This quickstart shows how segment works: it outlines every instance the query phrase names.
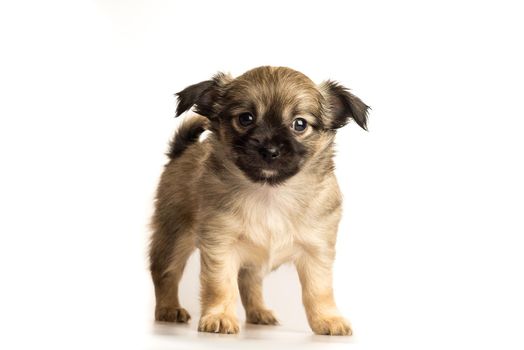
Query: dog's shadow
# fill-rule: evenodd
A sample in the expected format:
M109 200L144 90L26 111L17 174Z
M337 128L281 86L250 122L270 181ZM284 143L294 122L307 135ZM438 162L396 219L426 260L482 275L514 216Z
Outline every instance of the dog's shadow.
M282 326L272 326L256 325L241 323L241 330L239 334L219 334L198 332L196 325L192 323L188 324L174 323L154 322L152 329L152 334L157 337L161 337L163 341L163 345L168 347L171 343L174 349L185 345L189 348L208 347L210 348L245 349L259 348L268 349L268 345L277 348L294 348L325 349L328 344L348 344L355 343L355 336L324 336L312 334L310 330L298 330Z

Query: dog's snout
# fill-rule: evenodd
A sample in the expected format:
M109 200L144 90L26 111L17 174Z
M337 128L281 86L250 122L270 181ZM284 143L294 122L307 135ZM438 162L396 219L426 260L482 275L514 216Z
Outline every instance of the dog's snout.
M255 137L251 137L249 141L251 144L256 145L254 146L260 145L262 144L262 140L259 138Z
M264 160L269 162L273 160L274 160L280 156L280 147L278 147L274 145L273 145L268 146L259 148L259 152Z

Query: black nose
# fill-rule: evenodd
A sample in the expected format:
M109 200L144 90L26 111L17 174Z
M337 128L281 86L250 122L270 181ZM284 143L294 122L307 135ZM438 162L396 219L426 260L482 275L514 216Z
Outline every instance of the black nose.
M268 146L270 147L265 147L259 148L259 152L264 160L268 161L269 162L279 157L280 155L280 151L278 147L274 146Z

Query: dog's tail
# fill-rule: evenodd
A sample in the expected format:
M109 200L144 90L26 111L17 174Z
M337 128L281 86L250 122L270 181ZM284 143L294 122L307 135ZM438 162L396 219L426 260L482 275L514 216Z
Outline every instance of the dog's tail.
M205 130L209 129L209 121L207 118L200 116L191 116L184 120L177 130L173 138L170 143L169 148L167 155L170 159L174 159L180 156L188 146L198 141L200 136Z

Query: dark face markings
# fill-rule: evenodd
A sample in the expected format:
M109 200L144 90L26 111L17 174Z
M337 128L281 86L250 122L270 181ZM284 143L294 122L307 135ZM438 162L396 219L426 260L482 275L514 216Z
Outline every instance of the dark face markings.
M221 113L223 120L223 127L227 129L228 138L231 143L231 149L234 156L235 163L244 173L250 179L255 182L266 182L273 185L281 183L297 173L308 152L306 147L293 132L289 119L284 117L284 106L280 105L278 101L262 109L266 111L263 116L256 116L255 123L240 123L236 125L235 119L240 117L241 121L245 118L241 112L238 117L233 113Z

